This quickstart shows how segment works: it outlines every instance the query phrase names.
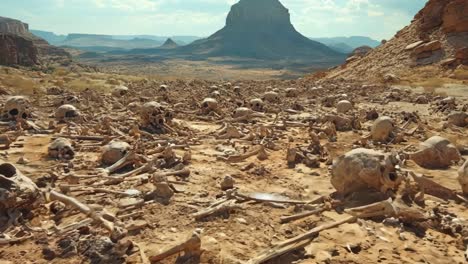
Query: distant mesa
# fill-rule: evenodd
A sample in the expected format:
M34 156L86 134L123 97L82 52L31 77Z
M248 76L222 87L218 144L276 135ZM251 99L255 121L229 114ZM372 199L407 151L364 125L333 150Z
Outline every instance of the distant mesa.
M170 38L168 38L165 42L160 48L165 49L173 49L178 47L179 45Z
M340 61L344 60L344 55L335 51L323 44L309 39L299 33L291 23L289 11L277 0L240 0L238 3L233 5L227 17L225 27L207 38L199 40L177 50L182 53L196 55L207 57L220 57L227 56L242 57L260 59L309 59L333 61Z

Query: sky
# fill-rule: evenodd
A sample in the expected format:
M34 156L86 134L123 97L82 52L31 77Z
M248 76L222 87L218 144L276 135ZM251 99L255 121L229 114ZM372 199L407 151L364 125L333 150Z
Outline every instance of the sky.
M223 27L231 5L238 0L1 0L0 16L18 19L29 24L31 29L38 29L62 34L77 33L120 35L159 35L163 36L184 35L206 37ZM427 0L280 0L290 12L292 22L298 31L304 35L310 37L359 36L368 36L378 40L391 38L397 31L409 24L416 13L423 7Z

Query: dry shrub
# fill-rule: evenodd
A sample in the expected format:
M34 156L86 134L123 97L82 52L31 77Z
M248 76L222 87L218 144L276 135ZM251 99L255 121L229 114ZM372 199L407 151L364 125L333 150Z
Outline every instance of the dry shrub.
M15 95L16 94L20 94L29 95L34 94L34 93L39 87L38 83L31 79L28 79L16 74L9 74L3 76L2 81L3 85L4 85L11 88Z
M69 71L67 69L63 68L56 68L53 73L53 75L58 76L65 76L69 74Z
M109 90L109 87L104 84L103 82L92 80L85 78L79 78L81 79L77 79L70 81L72 82L67 83L68 88L73 91L79 92L84 90L89 89L97 91L105 92Z
M453 74L454 79L461 80L468 80L468 67L466 66L461 66L456 69Z

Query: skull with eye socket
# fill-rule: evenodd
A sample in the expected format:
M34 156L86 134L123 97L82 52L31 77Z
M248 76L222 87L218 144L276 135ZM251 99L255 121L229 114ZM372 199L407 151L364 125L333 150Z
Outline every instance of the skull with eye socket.
M72 105L66 104L67 105L63 105L57 108L55 112L55 117L58 122L65 122L72 121L76 121L81 115L77 108Z
M121 97L127 95L129 91L128 87L121 85L120 85L116 87L112 90L112 95L115 97Z
M143 104L140 108L140 115L141 123L142 127L149 129L154 129L163 130L166 120L166 109L164 106L157 102L153 101Z
M273 103L278 103L280 100L279 94L277 92L271 91L270 92L266 92L262 97L263 101Z
M251 100L250 100L248 104L249 108L253 110L253 111L260 112L264 111L264 103L262 99L256 98Z
M401 182L403 178L398 172L396 166L399 162L396 155L377 151L370 149L357 148L337 158L333 161L331 183L340 194L347 195L356 192L367 191L373 189L385 193L390 190L395 190Z
M57 138L49 145L48 150L49 157L62 160L71 160L73 159L75 155L72 143L70 140L63 138Z
M26 119L30 117L31 117L32 111L30 107L30 102L26 97L22 96L13 96L8 98L3 109L3 118L9 120L15 120L18 118Z
M220 109L218 109L219 106L217 100L213 98L206 98L202 101L201 106L201 113L206 115L211 113L212 112L216 112Z

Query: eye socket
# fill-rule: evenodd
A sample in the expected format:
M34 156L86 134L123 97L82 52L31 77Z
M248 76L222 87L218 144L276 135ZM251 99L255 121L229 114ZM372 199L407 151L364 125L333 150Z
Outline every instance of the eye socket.
M397 176L396 173L392 172L390 173L389 174L389 179L392 181L396 181L397 180Z
M15 116L19 114L19 110L15 108L15 109L10 110L9 113L10 115Z

